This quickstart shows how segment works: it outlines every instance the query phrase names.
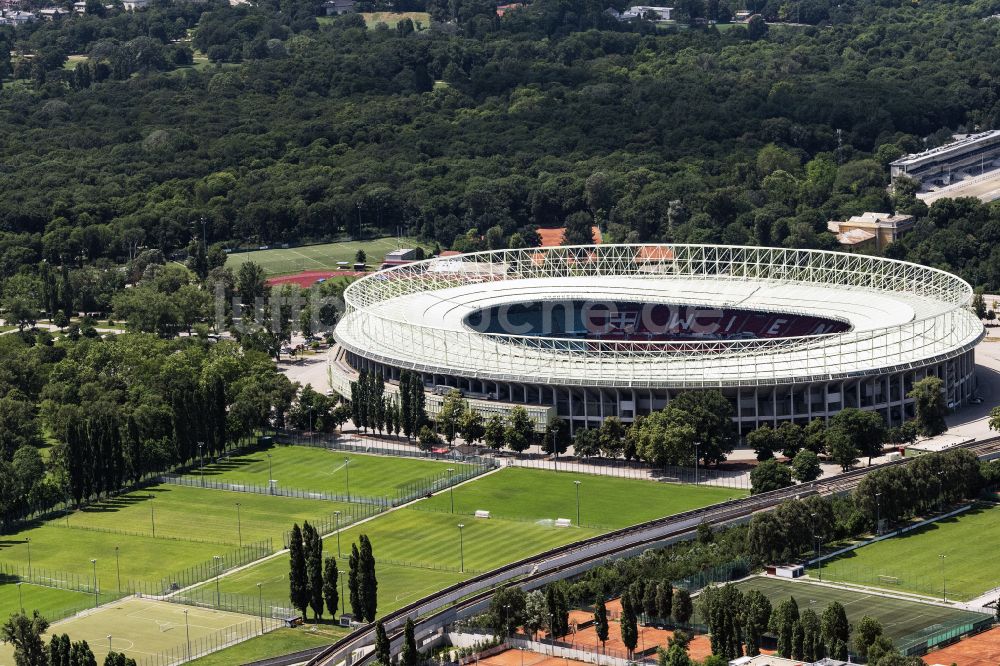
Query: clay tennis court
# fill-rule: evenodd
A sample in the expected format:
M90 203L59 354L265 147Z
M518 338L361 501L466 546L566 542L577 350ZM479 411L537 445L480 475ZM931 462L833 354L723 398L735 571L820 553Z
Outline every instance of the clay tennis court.
M570 633L556 640L573 644L586 651L599 652L603 650L592 623L594 618L593 613L581 610L572 610L569 615ZM639 631L639 639L637 645L637 652L652 652L651 648L665 647L675 632L650 626L645 626L640 623L638 627ZM624 655L627 651L622 641L619 622L613 619L609 624L608 639L603 647L611 654L619 654ZM700 661L711 654L710 639L705 635L694 635L689 645L688 652L692 659ZM608 601L606 607L611 618L619 618L621 611L620 599ZM542 631L538 635L543 638L546 632ZM589 622L589 626L580 626Z
M996 666L1000 661L1000 627L998 627L960 641L943 649L934 651L923 657L926 664L955 664L959 666Z

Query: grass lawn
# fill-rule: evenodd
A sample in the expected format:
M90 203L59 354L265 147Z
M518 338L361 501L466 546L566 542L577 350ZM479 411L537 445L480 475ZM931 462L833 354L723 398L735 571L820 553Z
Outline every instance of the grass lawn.
M189 636L192 652L196 653L204 647L245 635L249 636L259 629L258 617L145 599L127 598L103 606L95 612L73 617L54 625L48 632L67 633L74 641L87 640L99 664L103 663L110 643L112 650L123 652L140 663L179 663L185 654ZM11 645L0 645L0 664L13 664ZM161 655L162 661L156 661L156 655ZM48 644L48 633L43 638Z
M378 614L388 613L416 600L460 581L473 575L383 564L377 564L376 571L378 582ZM238 594L254 600L258 594L257 583L261 584L260 592L266 605L287 607L289 592L287 577L289 565L287 556L280 556L259 565L220 579L221 594ZM338 564L346 596L346 579L349 566L346 559L340 559ZM324 542L324 556L336 553L336 538L327 538ZM343 607L350 612L349 599L343 598ZM204 584L204 588L211 594L214 584ZM349 552L349 541L344 541L345 555ZM377 558L379 554L378 541L373 545Z
M346 634L346 630L338 627L321 626L318 631L314 624L296 629L282 628L244 642L237 645L189 662L193 666L231 666L305 650L311 648L329 645Z
M369 535L378 565L380 613L388 612L471 575L473 570L487 570L557 546L599 534L602 528L553 528L552 519L567 516L575 521L575 480L581 480L581 512L588 511L609 529L738 496L742 492L705 486L700 488L643 481L522 469L506 469L455 489L456 514L450 514L450 495L447 491L407 509L397 510L364 524L342 531L340 570L347 570L346 556L360 533ZM280 557L221 580L222 592L252 595L260 582L265 597L282 602L288 597L288 558ZM513 518L475 519L468 514L480 508ZM324 554L337 553L336 536L324 540ZM391 565L381 559L430 567L444 567L451 571ZM466 574L460 573L463 554ZM586 492L595 493L588 504ZM465 524L460 538L458 523Z
M396 498L399 487L438 475L447 475L447 468L460 469L468 466L447 462L349 453L305 446L277 446L264 450L258 450L239 456L233 456L226 460L205 467L205 477L227 482L255 484L266 488L269 472L280 487L346 495L348 476L352 496ZM191 474L198 475L200 470L194 469Z
M791 596L795 598L800 612L811 607L819 616L831 602L836 601L844 605L849 622L856 625L864 615L872 616L882 623L886 635L895 641L918 632L929 631L934 634L939 629L981 619L986 616L968 611L869 594L864 592L820 585L808 582L768 577L756 577L737 584L741 592L757 589L764 593L774 606Z
M359 14L363 17L368 28L372 29L381 22L391 28L395 28L397 23L407 18L410 18L416 30L418 22L422 30L430 27L431 22L429 13L425 12L366 12Z
M903 535L862 547L823 565L823 578L827 579L940 596L945 585L948 599L967 600L1000 585L1000 573L992 567L1000 537L1000 505L989 508L975 509Z
M708 486L695 486L563 472L518 468L508 468L454 489L455 512L472 515L476 510L490 510L494 516L526 520L552 520L566 517L576 523L576 481L580 481L580 520L582 524L608 529L623 527L660 517L746 495L746 491ZM442 493L415 506L429 510L446 511L451 507L449 493Z
M74 612L90 608L94 606L94 595L85 593L70 591L24 583L20 587L20 597L18 587L14 582L0 583L0 618L5 620L12 614L20 612L22 605L25 611L29 615L35 610L51 621L62 618Z
M278 248L230 254L225 264L235 272L245 261L252 261L261 266L268 276L295 273L305 270L338 270L338 262L354 263L357 250L362 249L366 252L368 265L375 268L380 265L385 254L400 247L416 247L417 243L414 239L406 238L399 240L395 236L365 241L351 241L305 246L284 249Z
M60 574L71 574L88 581L94 576L90 559L97 558L97 578L107 586L117 579L115 548L120 547L119 558L122 581L135 580L154 581L189 567L211 561L214 555L227 555L238 547L236 502L240 502L240 524L244 543L272 538L275 549L281 549L283 533L295 522L325 518L340 509L351 512L351 504L162 485L148 488L76 512L69 516L38 524L0 540L0 555L5 562L26 567L28 559L28 545L25 539L30 538L30 555L36 576L44 569ZM156 537L152 537L151 508L156 527ZM116 534L101 530L120 530L133 534Z

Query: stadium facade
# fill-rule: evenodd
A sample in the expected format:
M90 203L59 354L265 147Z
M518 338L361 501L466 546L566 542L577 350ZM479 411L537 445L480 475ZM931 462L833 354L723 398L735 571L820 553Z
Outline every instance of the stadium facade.
M458 388L473 408L485 414L507 412L515 405L524 405L540 429L555 414L567 420L573 429L595 426L612 414L627 422L665 406L680 391L717 388L732 401L741 435L761 425L829 418L848 406L877 411L893 426L914 415L914 403L907 395L915 382L932 375L943 379L949 405L956 406L975 394L974 348L984 335L983 325L969 308L973 291L967 283L945 272L909 263L861 255L822 251L703 245L650 245L646 244L542 248L483 252L417 262L374 273L350 285L345 293L346 311L335 329L336 345L329 360L332 386L349 396L349 384L361 369L384 375L391 395L403 369L422 376L432 415L449 389Z

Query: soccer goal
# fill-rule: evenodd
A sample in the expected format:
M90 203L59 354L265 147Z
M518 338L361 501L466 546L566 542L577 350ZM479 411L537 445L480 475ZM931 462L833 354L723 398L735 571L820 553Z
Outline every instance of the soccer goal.
M878 577L880 583L884 584L893 585L899 585L901 581L898 577L894 576L880 575Z

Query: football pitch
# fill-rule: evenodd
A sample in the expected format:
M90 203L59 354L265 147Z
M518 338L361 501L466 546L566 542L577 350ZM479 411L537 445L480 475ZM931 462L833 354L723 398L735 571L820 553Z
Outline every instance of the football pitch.
M345 268L337 262L354 263L356 254L359 249L365 251L368 264L377 268L381 263L385 254L401 247L415 248L418 244L415 239L407 238L387 237L364 241L350 241L286 248L277 248L230 254L225 265L236 272L245 261L252 261L261 266L267 275L279 275L299 272L306 270L335 270Z
M454 489L455 512L462 514L473 514L478 510L487 510L497 517L524 520L552 520L565 517L577 524L577 481L579 486L580 524L604 529L618 528L747 495L747 491L709 486L698 486L523 468L506 468L500 471ZM451 497L449 493L441 493L414 506L420 510L450 511Z
M291 498L166 485L147 488L87 507L68 516L33 525L0 541L0 553L4 562L26 569L30 557L35 576L50 576L52 585L78 587L80 583L89 586L95 572L102 590L117 587L119 572L124 587L131 580L152 581L213 560L216 555L226 557L238 548L241 533L243 545L271 537L274 549L282 549L284 533L293 523L326 519L339 509L349 513L357 506L343 503Z
M299 489L346 496L349 488L351 496L396 498L399 488L424 480L447 475L449 467L459 473L472 467L459 463L359 454L313 447L288 445L253 451L205 466L205 477L225 482L251 484L266 488L270 477L276 481L279 488ZM202 472L199 468L190 473L196 477Z
M1000 572L993 566L996 555L996 544L1000 542L1000 507L974 509L903 535L861 547L823 565L823 578L888 589L914 592L939 597L946 593L948 599L968 600L1000 585Z
M551 548L596 535L604 531L740 496L744 491L709 487L699 487L540 470L507 468L454 488L455 513L450 513L452 491L443 491L433 497L342 531L340 569L345 572L350 548L361 533L371 538L379 583L379 614L388 612L467 577ZM220 580L222 592L244 595L256 594L258 582L266 598L280 602L288 597L288 557L277 557ZM324 539L324 556L337 555L337 536ZM576 480L580 480L581 517L584 527L576 527ZM569 518L574 526L562 529L554 526L555 518ZM470 515L477 510L491 510L491 519L478 519ZM601 527L587 527L591 521L602 523Z
M892 598L862 591L833 587L800 580L796 581L771 577L755 577L736 584L742 592L756 589L765 594L774 606L790 597L794 597L801 612L810 607L819 615L834 601L841 603L845 608L849 622L856 625L865 614L881 621L886 636L895 641L921 633L932 633L954 626L983 619L984 615L968 611L909 600Z
M241 636L248 637L259 633L260 621L257 617L144 599L129 598L108 604L90 613L82 614L54 624L44 637L47 643L51 633L68 634L73 641L86 640L99 663L103 663L109 647L139 661L163 653L172 654L174 658L183 658L186 654L189 635L192 654L215 641L232 640ZM13 648L7 644L0 644L0 664L13 665ZM180 663L165 659L163 663Z

